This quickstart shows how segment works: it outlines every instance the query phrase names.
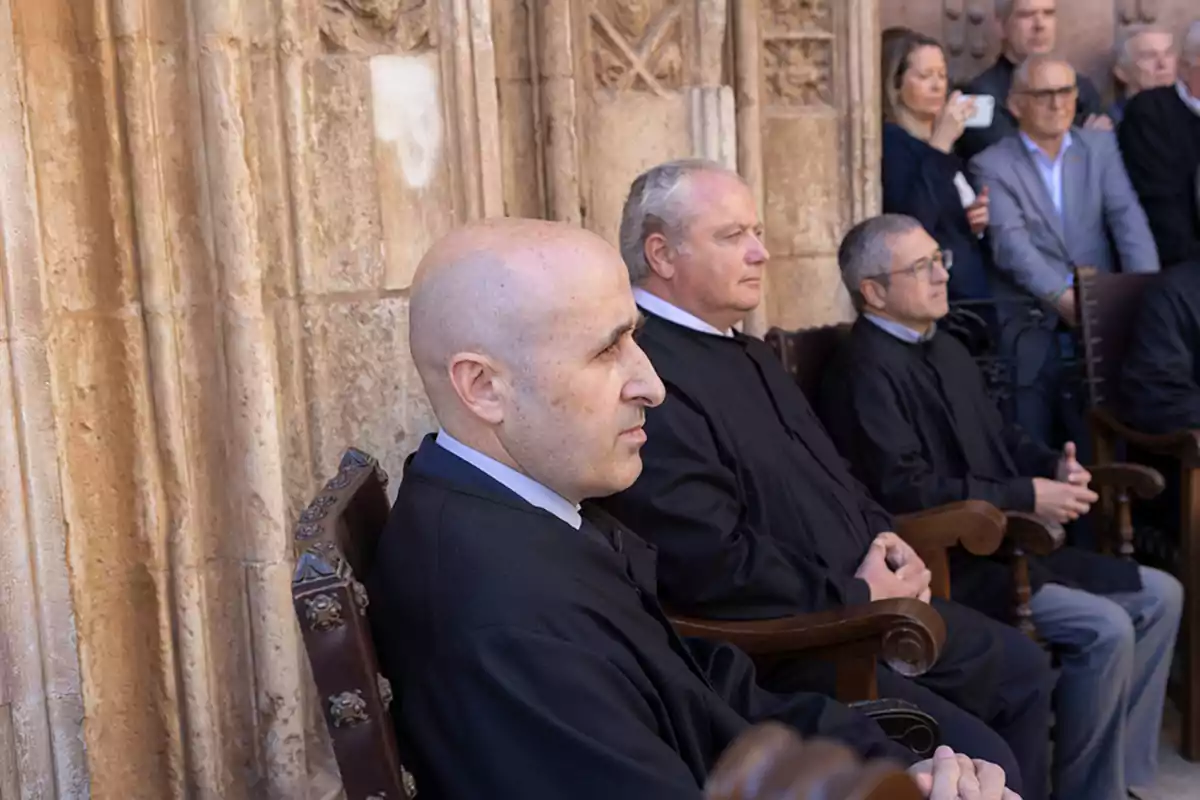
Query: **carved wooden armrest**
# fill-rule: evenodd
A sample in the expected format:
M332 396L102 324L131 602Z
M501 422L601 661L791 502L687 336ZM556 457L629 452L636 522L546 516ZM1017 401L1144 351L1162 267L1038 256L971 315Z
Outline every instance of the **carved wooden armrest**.
M998 549L1004 537L1006 524L1003 512L988 503L980 501L966 501L941 506L924 511L895 517L896 532L919 552L934 549L944 549L959 545L975 555L989 555Z
M819 653L836 660L839 653L883 659L888 665L903 675L914 676L924 673L936 662L946 635L945 625L939 614L929 605L916 599L900 598L880 601L822 612L768 620L738 621L720 621L671 616L671 622L680 636L725 641L756 658Z
M1149 499L1155 497L1165 489L1165 481L1163 475L1155 469L1143 465L1123 463L1091 465L1088 469L1092 476L1091 486L1097 489L1111 489L1119 493L1131 493L1141 499Z
M1006 521L1003 513L992 505L981 501L963 501L911 514L897 516L894 520L897 534L912 546L932 573L930 588L933 595L945 599L950 598L950 580L947 550L957 545L976 555L989 555L999 548L1004 536Z
M1007 537L1012 544L1021 549L1024 553L1036 555L1047 555L1061 547L1065 539L1065 532L1062 525L1031 513L1010 511L1006 513L1007 523Z
M1154 453L1173 456L1191 465L1200 464L1200 430L1186 429L1160 435L1143 433L1120 422L1107 408L1093 408L1090 413L1090 420L1094 428L1102 435L1115 436Z

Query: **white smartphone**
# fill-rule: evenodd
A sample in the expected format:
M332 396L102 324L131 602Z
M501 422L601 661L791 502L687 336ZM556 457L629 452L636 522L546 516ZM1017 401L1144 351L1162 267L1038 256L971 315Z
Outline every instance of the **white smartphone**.
M989 128L993 122L995 99L992 95L963 95L961 99L965 101L973 100L975 105L973 114L964 123L965 128Z

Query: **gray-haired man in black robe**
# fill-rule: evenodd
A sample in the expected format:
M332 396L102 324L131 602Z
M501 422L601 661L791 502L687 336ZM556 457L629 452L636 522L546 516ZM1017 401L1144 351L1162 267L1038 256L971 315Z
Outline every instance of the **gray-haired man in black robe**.
M653 550L609 517L580 508L581 500L623 489L640 473L644 410L661 402L664 388L632 336L639 319L620 256L597 236L565 225L533 221L495 221L465 228L436 243L418 270L411 296L409 336L416 366L442 429L424 441L408 463L369 581L372 621L384 670L395 686L398 731L422 794L437 800L701 800L706 775L724 748L752 722L774 717L805 733L839 739L866 755L889 755L909 764L912 756L886 739L876 723L820 694L776 696L757 689L748 657L732 648L678 639L656 601ZM988 800L1011 799L998 766L950 758L963 771L961 780ZM915 768L928 793L945 761Z
M892 519L854 479L792 379L765 343L732 330L759 303L766 255L753 194L737 175L706 161L683 161L657 166L633 182L621 225L622 252L646 320L638 340L666 385L666 401L647 411L643 474L632 487L603 501L607 509L659 548L659 597L682 614L728 619L772 618L895 597L929 598L929 570L893 531ZM933 601L949 631L940 661L924 676L911 681L881 666L878 679L881 696L909 700L937 718L947 744L1003 764L1010 775L1020 771L1025 800L1044 798L1051 676L1045 653L1017 631L960 605ZM760 679L772 690L811 685L813 674L786 660Z
M914 218L887 214L861 223L847 234L838 253L844 281L861 313L845 346L824 374L821 407L831 435L878 500L892 512L903 513L968 499L985 500L1007 510L1033 512L1064 524L1084 513L1097 498L1087 485L1091 477L1075 459L1073 444L1059 453L1031 440L1014 426L1007 428L985 390L982 375L963 345L950 335L937 332L936 322L947 313L948 256ZM1033 623L1061 655L1062 672L1056 694L1056 785L1059 796L1119 800L1131 786L1146 787L1154 781L1165 689L1182 607L1182 587L1164 572L1069 547L1031 564ZM1006 617L1013 595L1011 568L1001 561L960 553L951 565L953 596L994 616Z

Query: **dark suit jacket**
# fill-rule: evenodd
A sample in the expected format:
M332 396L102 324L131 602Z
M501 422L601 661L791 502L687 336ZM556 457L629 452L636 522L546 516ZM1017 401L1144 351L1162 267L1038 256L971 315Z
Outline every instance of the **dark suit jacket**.
M912 135L898 125L886 123L883 130L883 158L882 163L883 209L885 213L905 214L916 218L943 248L953 251L953 268L950 273L949 290L951 300L987 299L991 296L988 280L990 255L980 238L972 232L960 197L954 184L956 173L966 174L966 165L957 155L944 153Z
M983 150L1017 131L1017 121L1007 107L1007 99L1011 88L1015 66L1002 54L995 64L963 86L962 91L967 94L986 94L995 98L995 109L992 126L982 129L967 129L956 145L956 150L964 161L968 161ZM1078 75L1079 93L1075 125L1082 125L1090 115L1104 113L1102 100L1094 85L1086 76Z
M1177 265L1157 278L1155 285L1147 289L1126 357L1120 386L1124 417L1129 424L1147 433L1164 434L1178 430L1200 428L1200 261Z
M726 746L751 723L770 717L798 727L804 735L838 738L863 753L914 761L905 749L888 741L876 723L828 698L808 693L777 697L757 688L748 658L731 647L678 639L656 602L654 550L599 510L588 510L583 531L534 506L427 438L408 464L369 580L371 618L385 673L396 688L398 734L424 797L466 800L515 797L524 800L700 800L707 773Z
M1145 90L1131 99L1126 109L1126 117L1118 132L1121 151L1130 179L1147 214L1163 266L1200 261L1200 117L1183 102L1174 86Z

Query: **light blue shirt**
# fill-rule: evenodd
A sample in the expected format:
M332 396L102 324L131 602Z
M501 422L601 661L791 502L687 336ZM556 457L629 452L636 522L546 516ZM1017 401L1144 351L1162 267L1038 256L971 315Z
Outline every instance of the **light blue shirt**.
M580 529L582 522L579 506L575 505L543 485L523 474L456 440L445 431L440 428L435 439L438 446L469 463L509 489L532 505L554 515L576 530Z
M643 289L634 287L633 293L636 304L641 308L657 316L684 327L694 330L719 336L733 337L732 330L722 331L686 311Z
M862 315L869 321L885 332L902 341L912 344L916 344L928 341L932 338L936 331L936 324L932 325L929 331L922 334L896 321L866 312Z
M1072 143L1072 138L1069 130L1064 137L1057 158L1052 161L1040 147L1022 131L1020 136L1030 154L1057 211L1061 218L1063 211L1063 166L1066 155Z

